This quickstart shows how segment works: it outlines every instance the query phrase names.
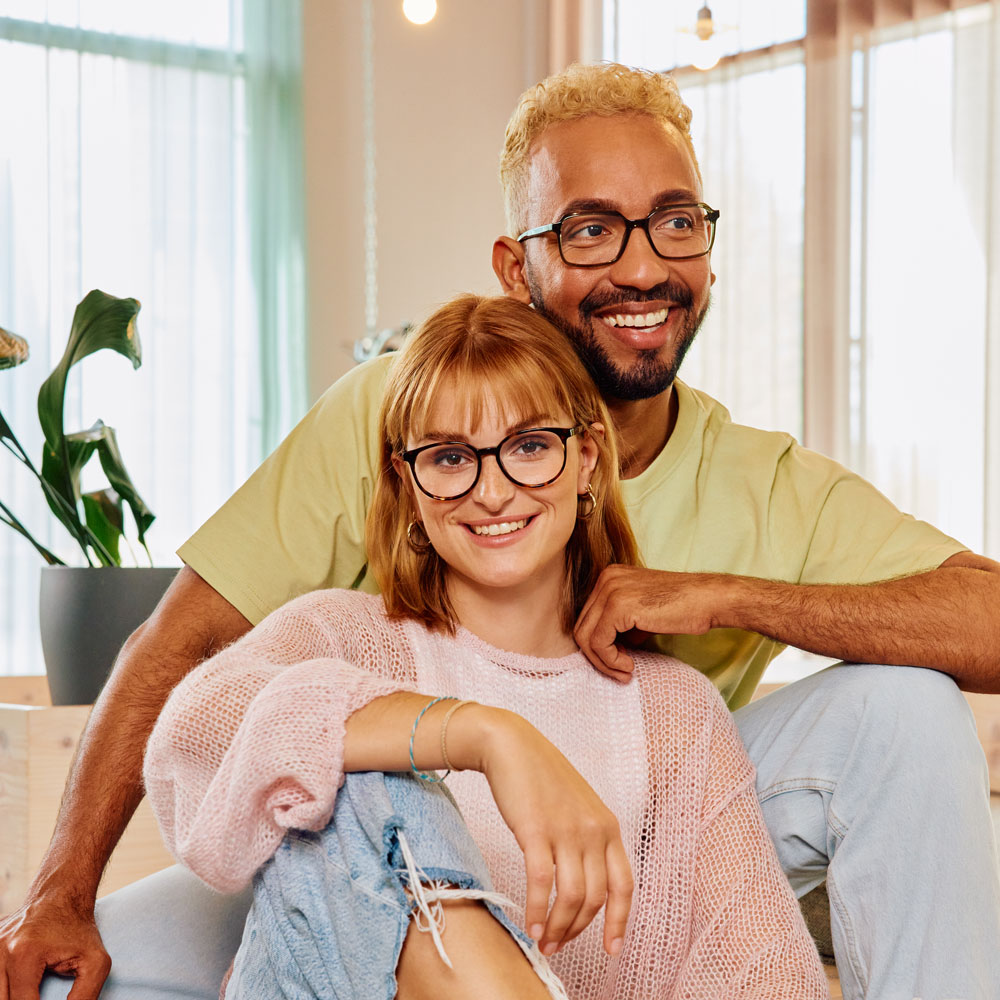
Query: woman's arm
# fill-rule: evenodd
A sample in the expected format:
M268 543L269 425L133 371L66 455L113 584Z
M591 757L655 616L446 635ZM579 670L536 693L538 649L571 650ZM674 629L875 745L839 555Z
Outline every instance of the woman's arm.
M147 790L169 849L196 874L219 891L238 891L273 853L289 828L320 830L329 822L343 773L364 770L409 771L409 737L417 715L435 695L409 692L407 682L377 676L347 661L348 652L329 623L340 616L316 613L317 595L307 595L274 613L244 638L195 669L173 692L148 742L144 772ZM454 714L447 729L449 758L455 766L484 772L501 813L525 854L528 892L527 928L550 953L581 931L606 901L605 946L612 954L621 948L632 892L631 873L615 818L560 752L523 718L504 710L469 704ZM440 729L448 701L431 707L418 726L414 750L418 769L441 769ZM557 899L546 920L555 867Z
M405 677L379 677L350 663L336 623L341 618L360 631L362 624L351 596L330 592L305 596L276 611L244 637L200 665L177 685L164 707L147 744L143 773L147 792L167 846L175 856L212 887L225 892L237 891L248 882L257 868L270 857L289 828L319 830L329 821L341 777L345 720L370 699L406 689Z
M525 928L546 955L553 953L583 930L605 904L604 948L613 956L622 949L634 882L616 818L561 752L533 726L516 713L477 704L463 705L450 719L446 734L448 759L457 770L474 769L485 774L502 817L512 831L525 857L527 894ZM425 694L397 693L374 699L346 720L343 771L409 771L409 741L414 719L432 698ZM444 768L440 728L452 702L445 701L431 707L419 722L414 742L414 761L420 770ZM554 880L558 894L546 918Z
M759 808L752 769L730 716L720 701L716 709L709 762L710 776L695 868L690 952L680 978L680 994L709 998L738 997L742 1000L828 1000L830 987L788 881L782 871Z

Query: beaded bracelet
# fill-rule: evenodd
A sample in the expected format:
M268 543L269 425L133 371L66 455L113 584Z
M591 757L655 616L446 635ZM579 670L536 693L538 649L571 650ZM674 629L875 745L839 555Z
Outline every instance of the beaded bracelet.
M414 742L419 722L425 713L433 706L444 700L458 700L453 696L440 696L427 703L417 716L412 726L409 744L409 755L411 770L416 777L423 781L430 783L442 783L451 772L449 768L443 776L419 770L415 765L414 754Z

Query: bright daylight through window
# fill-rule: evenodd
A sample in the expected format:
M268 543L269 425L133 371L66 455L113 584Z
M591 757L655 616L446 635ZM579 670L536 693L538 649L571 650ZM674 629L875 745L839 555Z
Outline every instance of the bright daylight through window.
M788 431L866 476L904 510L933 523L977 551L1000 558L1000 198L992 188L999 174L998 149L1000 3L951 2L948 11L922 18L889 3L721 0L710 4L719 63L706 72L693 68L701 42L695 30L700 3L605 0L604 56L673 73L694 113L692 132L704 180L704 198L722 211L713 259L713 306L680 376L724 402L738 421Z
M269 157L289 156L292 170L301 170L301 150L255 127L272 89L294 109L294 90L272 69L276 42L247 12L268 9L267 3L229 0L179 0L162 4L104 0L0 0L0 254L0 326L27 339L32 356L16 370L0 372L0 409L33 460L40 460L42 441L34 402L40 385L62 355L76 303L93 287L143 303L137 320L143 363L137 372L119 355L103 350L70 370L65 409L66 429L88 428L99 418L116 428L123 456L136 487L158 517L146 537L157 565L178 565L173 551L245 478L277 438L273 429L266 432L268 399L290 395L266 380L285 377L278 364L262 365L269 337L285 336L280 321L262 322L263 288L282 234L271 227L267 246L257 245L260 213L272 210L254 191L254 168L262 146ZM0 674L41 672L37 617L39 556L20 536L0 525ZM73 565L81 561L67 533L47 514L36 482L14 461L0 462L0 497L44 545ZM272 209L293 217L280 199L279 168L268 160ZM273 352L283 358L299 356L284 340ZM299 302L293 281L287 283L283 301ZM254 65L264 66L262 87L254 91ZM273 114L275 121L294 121L294 113ZM147 564L140 549L133 563Z
M910 6L884 3L722 0L710 4L720 62L706 73L693 68L699 3L605 0L604 56L673 73L694 113L693 136L703 175L705 199L722 211L712 265L718 275L711 312L680 376L724 401L738 421L787 430L865 475L902 507L994 558L1000 556L1000 260L1000 197L993 191L998 151L1000 3L951 2L947 12L916 19ZM806 160L807 136L818 155Z

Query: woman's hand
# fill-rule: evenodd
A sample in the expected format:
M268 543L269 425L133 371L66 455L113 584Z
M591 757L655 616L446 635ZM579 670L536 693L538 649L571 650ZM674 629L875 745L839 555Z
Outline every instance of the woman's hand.
M618 954L622 948L633 890L633 880L617 819L561 752L527 721L513 712L478 705L463 708L452 721L447 739L457 766L471 747L474 759L466 765L484 772L498 807L524 854L527 879L526 929L548 956L581 932L605 903L604 948L610 955ZM545 919L554 880L556 889L555 903Z

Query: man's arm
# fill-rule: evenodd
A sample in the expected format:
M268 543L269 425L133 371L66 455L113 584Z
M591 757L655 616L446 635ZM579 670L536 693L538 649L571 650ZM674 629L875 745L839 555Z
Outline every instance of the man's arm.
M604 571L578 620L575 636L585 654L601 671L624 680L634 667L630 655L615 644L620 634L633 630L653 634L702 634L713 628L741 628L814 653L849 661L929 667L951 674L963 690L1000 694L1000 563L966 551L950 557L937 569L907 577L861 585L803 585L723 574L677 573L614 565Z
M197 663L250 630L248 620L190 568L184 566L151 617L127 641L86 725L68 780L53 838L21 908L0 922L0 1000L37 1000L39 981L46 968L77 977L71 1000L95 1000L111 967L92 917L97 890L105 865L143 795L141 772L145 743L169 692Z

